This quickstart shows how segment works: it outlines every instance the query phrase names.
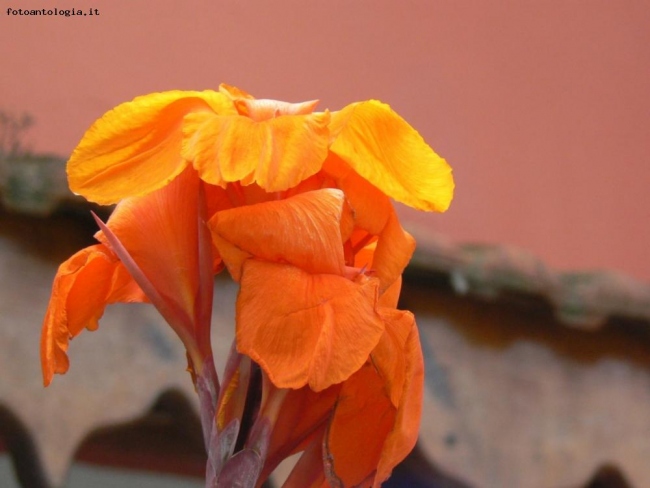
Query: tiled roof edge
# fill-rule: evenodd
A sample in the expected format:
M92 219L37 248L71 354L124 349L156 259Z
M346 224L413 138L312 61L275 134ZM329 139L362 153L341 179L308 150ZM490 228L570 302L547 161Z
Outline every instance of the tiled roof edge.
M558 320L566 325L586 329L595 329L601 327L611 318L622 318L637 321L650 322L650 284L639 281L622 273L606 270L564 272L552 269L539 258L528 252L511 246L490 244L452 244L442 236L434 236L417 229L409 229L417 239L418 245L410 265L414 269L448 275L450 287L460 295L469 294L492 300L511 293L540 297L550 304Z

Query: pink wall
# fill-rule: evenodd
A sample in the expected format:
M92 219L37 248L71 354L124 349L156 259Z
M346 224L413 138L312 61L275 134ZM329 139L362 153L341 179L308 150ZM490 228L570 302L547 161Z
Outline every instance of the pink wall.
M260 97L298 100L320 98L322 107L336 109L350 102L373 97L390 103L454 166L457 183L456 200L444 216L409 215L458 242L475 241L507 243L528 249L553 266L565 269L610 268L650 281L650 202L647 189L650 183L650 4L641 1L573 0L470 1L466 0L359 0L355 1L151 0L0 0L0 108L33 112L38 122L30 138L36 150L68 154L91 122L109 108L136 95L171 88L196 89L215 87L222 81L240 86ZM70 8L99 8L99 17L7 17L6 8Z

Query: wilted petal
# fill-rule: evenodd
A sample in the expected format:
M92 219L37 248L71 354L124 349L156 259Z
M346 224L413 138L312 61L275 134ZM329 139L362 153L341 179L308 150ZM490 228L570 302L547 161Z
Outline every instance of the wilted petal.
M206 182L224 187L227 183L240 181L245 185L255 183L269 192L282 191L294 186L318 171L327 155L329 113L279 116L268 120L257 122L245 116L222 116L211 113L192 113L185 117L183 127L184 137L182 147L182 156L191 162Z
M317 392L344 380L359 369L379 340L384 330L383 322L376 310L378 281L368 279L359 284L337 275L312 275L292 266L249 259L245 262L237 304L237 345L240 352L248 355L261 366L276 386L283 388L299 388L307 384Z
M114 108L94 123L84 136L70 158L67 168L70 187L72 191L100 204L112 204L126 197L144 195L165 185L181 172L187 164L181 156L182 134L181 126L184 115L193 112L206 112L224 114L235 113L232 101L223 94L209 90L204 92L188 91L170 91L142 96Z
M372 100L352 104L337 112L332 113L330 128L333 140L330 149L348 163L356 172L383 192L396 200L418 209L441 211L447 210L452 198L454 185L450 166L426 144L418 132L385 104Z
M326 273L343 275L345 263L344 263L342 242L353 228L352 215L341 190L323 189L297 195L285 200L273 201L231 209L216 213L209 223L214 242L234 279L239 281L243 262L251 256L268 261L289 263L311 273Z
M85 328L92 330L98 328L98 321L103 314L107 304L118 302L141 302L146 300L142 292L132 279L124 267L111 250L103 245L94 245L78 252L60 266L54 281L52 293L43 325L41 341L41 356L44 384L49 385L55 373L64 373L68 370L69 362L66 352L68 348L69 339L75 337Z

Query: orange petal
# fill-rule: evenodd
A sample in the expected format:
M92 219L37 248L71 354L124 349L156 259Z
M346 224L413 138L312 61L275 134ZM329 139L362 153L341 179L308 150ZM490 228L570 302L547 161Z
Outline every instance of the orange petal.
M377 487L389 477L394 467L404 459L413 448L417 441L421 417L424 373L424 366L417 326L413 322L412 327L405 346L406 367L402 398L395 420L395 425L386 439L377 468L375 479L373 486Z
M264 262L251 259L245 262L237 304L237 345L240 352L248 355L261 366L276 386L283 388L299 388L307 384L317 392L344 380L360 368L378 342L384 330L383 322L375 310L378 282L369 278L361 285L336 275L311 275L294 266Z
M427 145L417 131L392 110L389 106L374 100L351 104L338 112L332 113L330 128L333 140L330 149L348 163L356 172L383 192L396 200L418 209L424 210L445 211L452 200L454 185L450 166Z
M329 487L324 473L322 439L316 437L307 447L291 471L288 477L281 488L314 488Z
M343 275L345 265L343 256L342 231L348 233L352 226L352 215L342 192L334 189L323 189L297 195L285 200L273 201L217 212L209 223L213 236L213 240L234 279L239 281L244 260L252 256L269 261L289 263L311 273L327 273Z
M387 288L393 284L402 274L405 268L409 262L415 249L415 241L412 236L405 231L401 226L394 210L392 210L385 227L379 235L373 258L373 268L381 283L381 293L383 294Z
M335 154L330 152L322 170L334 179L336 187L344 191L350 205L354 209L356 225L374 235L378 235L382 231L393 208L390 200L384 193L358 174L344 161Z
M199 180L195 170L188 168L168 185L145 196L128 198L120 202L111 216L107 225L160 296L173 311L172 325L178 334L183 327L191 336L198 337L210 325L196 321L200 306L197 301L200 289L199 264ZM103 233L99 232L96 236L98 240L108 244ZM165 317L169 322L171 317Z
M52 293L43 325L41 341L41 359L45 386L50 383L55 373L65 373L70 365L67 353L69 339L78 335L84 328L95 330L107 304L118 302L142 302L146 300L141 290L133 281L122 264L108 248L100 244L83 249L61 264L54 280Z
M337 187L341 188L354 212L356 226L378 237L372 260L372 268L380 280L382 293L399 277L410 260L415 248L415 240L402 228L396 213L388 198L384 194L355 172L335 155L330 155L325 163L324 170L334 178ZM367 252L363 251L361 259L367 260Z
M271 473L280 462L292 454L301 451L314 440L322 440L325 427L337 400L341 385L334 385L320 392L315 392L307 386L302 388L288 391L278 418L274 426L268 453L263 472L262 478Z
M402 397L405 378L405 359L404 348L414 323L414 318L412 313L389 308L379 308L378 311L384 320L385 326L385 331L377 345L370 355L372 363L377 369L384 382L387 391L394 406L398 407Z
M325 443L325 452L323 457L326 461L325 470L331 486L368 486L366 480L375 472L382 455L382 447L395 422L396 410L385 393L383 382L373 367L367 364L343 384L337 405L329 427Z
M143 195L162 187L180 173L187 164L181 157L182 130L181 125L184 116L191 112L214 112L222 114L236 113L228 96L212 91L169 91L138 97L130 102L121 104L96 121L86 133L68 161L67 171L71 190L101 204L112 204L126 197Z
M397 307L400 295L402 282L402 277L400 276L379 296L379 303L380 307L395 308Z
M204 181L224 187L229 182L241 181L245 185L256 183L269 192L282 191L294 186L318 171L327 155L329 113L279 116L259 123L244 116L222 116L211 113L194 113L185 116L183 129L184 135L182 153L184 158L192 162Z

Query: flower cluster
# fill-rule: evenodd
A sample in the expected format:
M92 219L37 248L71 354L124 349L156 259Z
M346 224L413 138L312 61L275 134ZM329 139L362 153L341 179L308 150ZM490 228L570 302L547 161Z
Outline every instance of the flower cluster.
M284 486L344 487L379 486L414 446L419 426L424 368L413 314L397 309L402 273L414 250L414 240L400 225L390 198L422 210L445 211L452 199L453 185L450 167L422 139L418 133L386 105L374 100L350 104L338 112L315 112L317 102L294 103L257 99L235 87L221 85L219 91L172 91L139 97L108 112L88 130L67 164L70 189L99 204L118 204L106 225L99 220L98 244L80 251L59 267L43 329L41 352L45 384L68 369L67 343L84 329L96 329L107 303L151 301L183 342L199 397L208 459L207 486L258 486L289 454L304 452ZM214 274L225 268L240 287L236 305L236 342L220 382L214 368L209 334Z

